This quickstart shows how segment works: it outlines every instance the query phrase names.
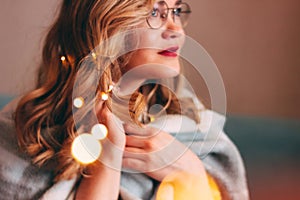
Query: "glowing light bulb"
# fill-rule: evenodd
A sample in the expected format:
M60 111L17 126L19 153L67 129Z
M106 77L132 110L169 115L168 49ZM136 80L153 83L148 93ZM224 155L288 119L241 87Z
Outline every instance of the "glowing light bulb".
M109 85L108 93L109 92L111 92L114 87L113 85Z
M66 57L65 56L61 56L61 61L63 61L63 63L66 59Z
M101 153L102 147L99 141L92 135L87 133L83 133L75 138L72 144L71 149L72 156L79 162L83 164L88 164L92 163L98 159Z
M101 97L103 101L106 101L108 98L108 94L104 92L101 92Z
M154 116L150 116L150 122L151 122L155 121L155 117Z
M84 103L84 99L82 97L78 97L73 100L73 105L77 108L81 108L82 107Z
M106 138L106 137L108 133L107 127L105 125L101 124L97 124L93 126L91 132L91 133L96 139L101 140L105 138Z
M94 59L98 58L97 57L96 53L92 52L94 53L91 54Z

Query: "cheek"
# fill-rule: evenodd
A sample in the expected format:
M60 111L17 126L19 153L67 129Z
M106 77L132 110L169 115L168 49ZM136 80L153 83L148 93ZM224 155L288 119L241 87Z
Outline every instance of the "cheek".
M144 35L142 36L140 40L139 47L141 49L145 49L149 48L156 49L162 49L162 47L161 47L163 42L161 37L159 33L157 33L150 31L146 31ZM154 34L151 34L152 33Z
M138 49L143 50L148 49L152 49L161 50L166 47L165 46L168 41L165 41L162 36L162 30L158 30L146 28L144 29L139 29L137 34L138 40Z

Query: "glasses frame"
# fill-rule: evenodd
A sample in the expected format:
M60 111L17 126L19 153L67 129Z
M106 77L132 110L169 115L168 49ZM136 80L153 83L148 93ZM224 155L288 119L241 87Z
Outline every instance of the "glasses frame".
M171 13L174 24L175 22L175 14L178 8L174 7L172 8L171 9L165 1L160 1L157 3L162 3L162 2L166 5L166 9L164 9L168 11L162 15L160 15L161 20L162 22L160 26L159 27L155 27L151 26L150 21L149 23L149 18L152 16L148 16L146 19L148 26L152 29L158 29L165 25L165 23L166 23L169 16L169 10L171 10ZM180 2L180 4L183 4L187 6L188 10L186 11L181 12L181 13L188 14L188 16L191 12L192 13L191 9L189 4L184 2ZM183 29L185 27L187 23L186 23L182 25ZM153 11L152 9L151 13Z

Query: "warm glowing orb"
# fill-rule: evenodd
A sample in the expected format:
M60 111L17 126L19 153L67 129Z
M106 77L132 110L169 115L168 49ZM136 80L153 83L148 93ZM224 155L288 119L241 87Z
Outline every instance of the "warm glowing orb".
M94 53L91 54L94 59L98 58L97 57L96 53L92 52Z
M78 97L74 99L73 104L76 108L81 108L82 107L84 103L84 99L82 97Z
M164 178L159 187L156 196L156 200L180 200L184 199L193 200L221 200L220 193L216 194L213 194L210 185L207 181L207 177L179 171L168 175Z
M71 147L71 151L74 158L79 162L83 164L88 164L92 163L98 159L100 155L102 148L100 142L92 135L87 133L83 133L76 137L73 142Z
M91 132L94 137L99 140L101 140L105 138L106 138L106 137L108 133L107 127L105 125L101 124L97 124L93 126Z
M113 90L114 86L113 85L109 85L108 93L109 92L111 92Z
M102 92L101 95L102 100L105 101L108 99L108 94L104 92Z

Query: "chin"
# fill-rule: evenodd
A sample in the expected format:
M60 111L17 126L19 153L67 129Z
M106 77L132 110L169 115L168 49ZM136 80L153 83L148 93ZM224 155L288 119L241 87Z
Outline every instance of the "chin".
M176 76L179 75L180 71L180 65L178 59L159 59L155 60L152 60L152 64L148 64L149 68L149 70L144 70L147 71L146 75L148 74L152 78L156 79L167 78L171 78ZM144 68L147 69L147 67ZM143 65L146 66L148 65Z
M168 69L164 71L165 72L161 74L165 76L161 77L162 78L169 78L173 77L178 76L180 72L180 68L172 67L173 68L168 68Z
M180 65L178 60L176 59L175 61L171 62L165 62L161 63L161 66L159 71L160 71L159 75L163 77L160 78L167 78L174 77L178 75L179 75L180 71Z

